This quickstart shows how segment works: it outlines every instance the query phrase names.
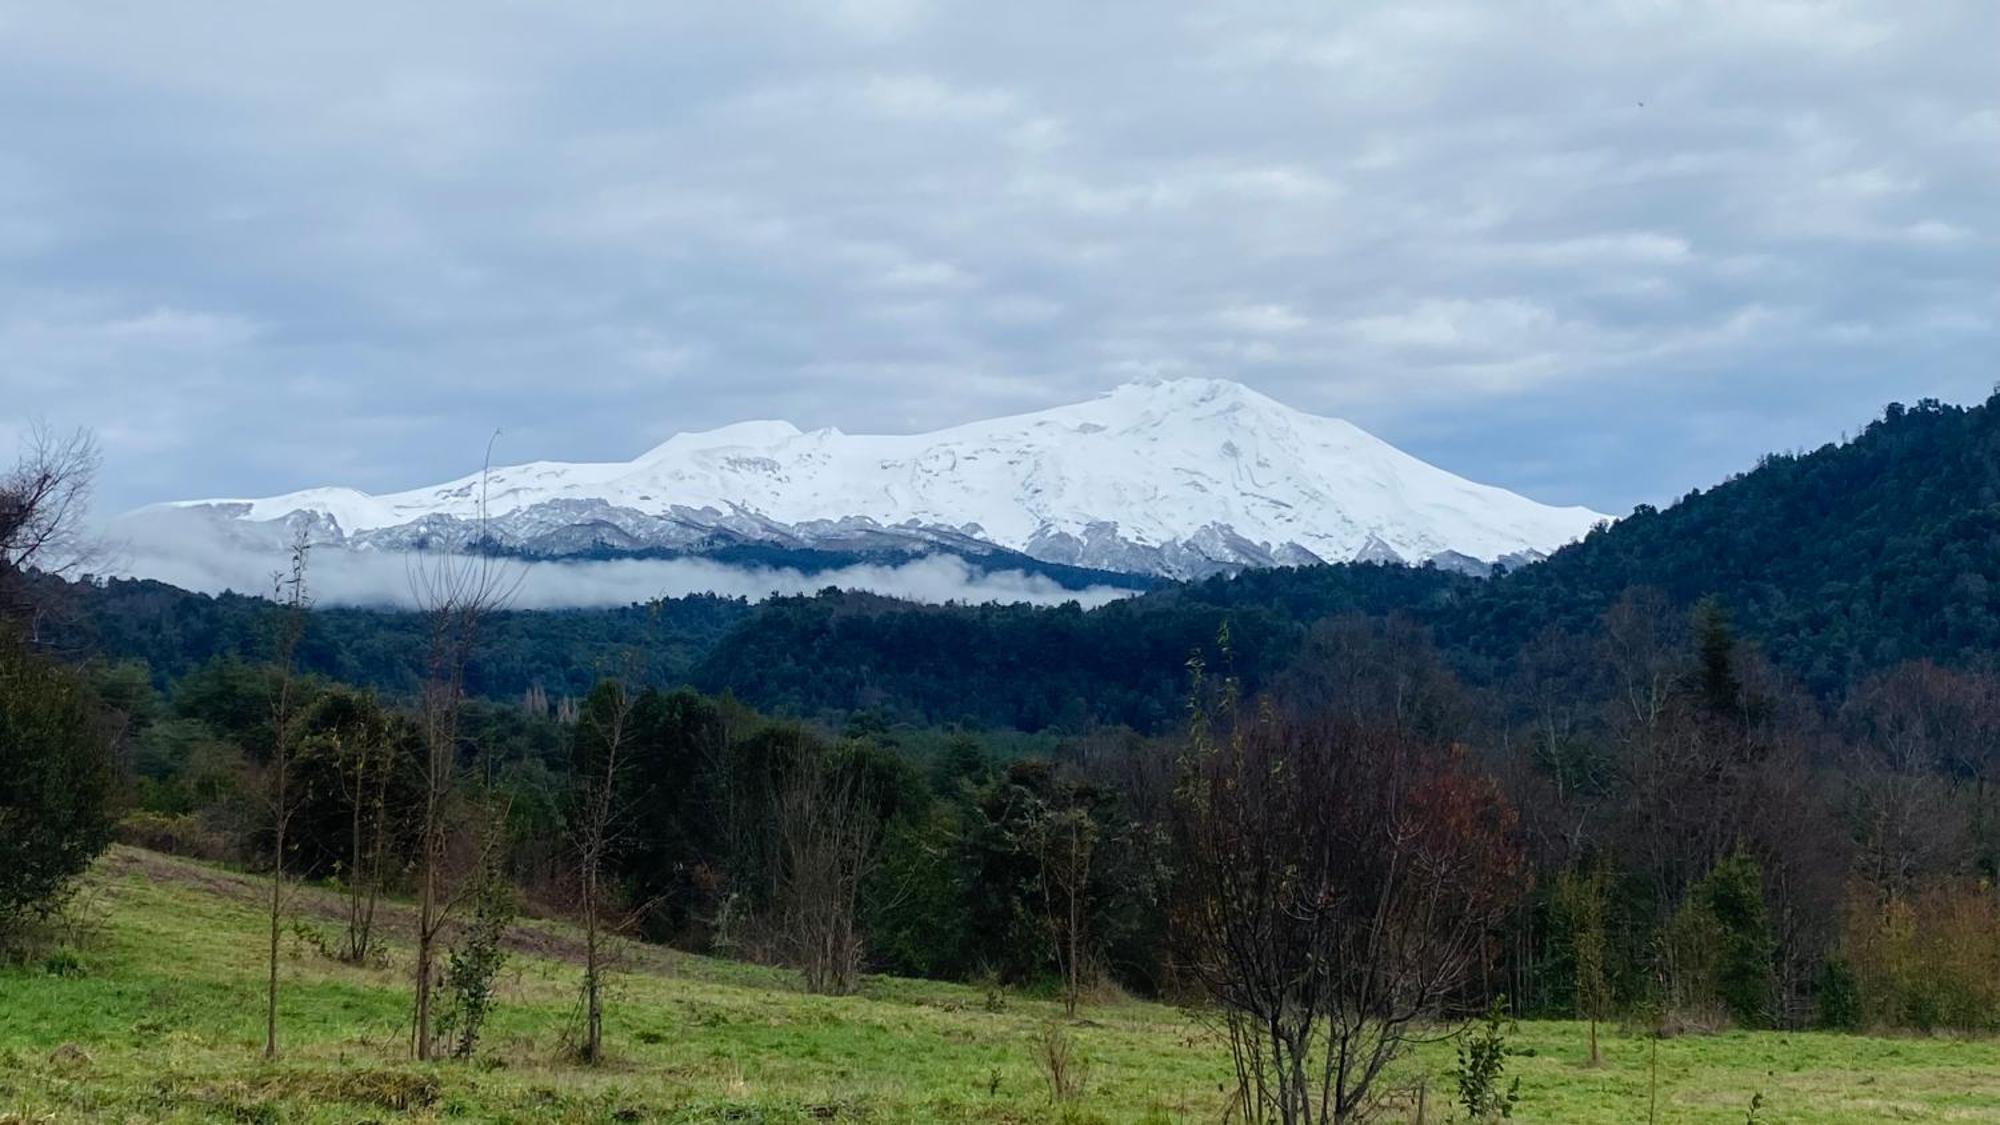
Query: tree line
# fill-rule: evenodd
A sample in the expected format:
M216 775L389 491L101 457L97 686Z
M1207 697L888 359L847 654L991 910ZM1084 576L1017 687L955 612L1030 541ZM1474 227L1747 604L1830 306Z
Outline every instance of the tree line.
M1190 707L1183 730L1160 738L1109 727L1018 757L978 732L894 726L864 713L836 728L765 716L736 701L605 674L584 698L462 703L447 762L433 758L440 719L425 707L270 665L219 660L160 692L131 664L71 670L14 645L12 659L37 670L6 696L10 733L33 711L74 741L116 743L129 765L38 747L37 762L101 761L96 828L78 834L70 874L112 827L131 841L327 882L351 896L334 955L365 961L381 943L370 922L382 896L435 897L440 960L488 917L520 907L576 918L589 936L583 1051L603 1051L610 934L794 967L809 987L838 994L874 971L1045 989L1075 1006L1110 988L1170 999L1206 996L1246 1057L1293 1073L1287 1097L1343 1099L1327 1050L1362 1077L1401 1047L1397 1027L1477 1012L1502 995L1518 1014L1646 1021L1665 1032L1730 1026L2000 1028L1997 761L2000 677L1915 661L1876 676L1828 707L1741 640L1713 602L1686 614L1657 592L1633 591L1587 632L1550 631L1522 651L1504 688L1469 688L1415 622L1354 616L1327 619L1269 690L1252 694L1226 672L1239 640L1182 672ZM64 783L39 789L81 811L92 789ZM1339 968L1338 979L1299 978L1297 966ZM1379 930L1380 916L1409 920L1410 932Z

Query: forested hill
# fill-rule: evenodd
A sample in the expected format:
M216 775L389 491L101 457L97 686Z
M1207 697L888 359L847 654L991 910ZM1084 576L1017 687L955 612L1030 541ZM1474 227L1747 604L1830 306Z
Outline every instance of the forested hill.
M465 675L469 693L506 700L538 685L552 698L581 697L601 675L623 674L630 654L642 653L647 679L668 685L686 682L694 664L732 628L750 617L754 609L743 599L698 595L619 609L562 611L502 611L490 614ZM61 589L43 639L58 651L145 662L161 687L212 660L229 657L258 663L272 658L279 609L266 599L236 594L203 595L149 580L113 580ZM318 609L300 641L297 658L302 671L399 697L415 695L424 672L427 638L424 619L414 613L353 608Z
M1583 626L1632 585L1657 588L1683 604L1714 594L1772 657L1821 695L1834 694L1862 672L1919 657L1959 663L2000 649L2000 394L1967 409L1925 400L1912 407L1892 406L1856 439L1807 453L1769 455L1755 470L1658 512L1646 507L1540 565L1525 568L1431 619L1443 641L1491 659L1506 655L1545 624Z
M1713 594L1731 611L1740 629L1820 695L1838 695L1858 674L1919 656L1955 663L1982 659L2000 643L2000 397L1969 409L1927 402L1890 409L1853 441L1802 454L1771 455L1750 472L1659 511L1645 508L1541 563L1483 582L1432 570L1360 565L1261 571L1167 590L1092 612L923 609L852 597L800 599L770 604L730 634L695 670L698 682L768 706L809 713L877 707L916 718L1014 726L1072 725L1084 718L1154 729L1177 716L1186 658L1229 622L1235 667L1253 686L1288 665L1314 621L1339 612L1403 613L1430 627L1447 652L1474 678L1500 673L1511 655L1550 626L1583 631L1632 587L1651 587L1686 605Z
M1226 621L1235 668L1254 688L1293 661L1313 623L1333 615L1402 613L1430 628L1450 657L1475 679L1500 673L1518 648L1552 626L1584 631L1630 587L1653 587L1685 605L1712 594L1730 610L1742 632L1821 695L1837 695L1860 673L1921 656L1958 664L2000 649L2000 399L1974 407L1892 407L1853 441L1803 454L1772 455L1750 472L1658 511L1645 508L1541 563L1486 581L1432 569L1364 564L1258 571L1165 589L1095 610L914 605L859 593L777 599L759 606L713 597L671 599L657 608L497 615L467 681L476 693L508 698L538 683L551 694L579 694L634 647L647 651L649 677L732 693L762 709L814 716L875 709L892 718L1036 730L1113 723L1154 731L1179 721L1190 653L1209 651ZM258 658L271 634L265 602L191 595L155 583L117 582L82 591L68 642L112 656L144 658L165 678L220 654ZM409 614L334 609L318 614L301 656L310 670L395 692L413 688L421 668L422 626Z

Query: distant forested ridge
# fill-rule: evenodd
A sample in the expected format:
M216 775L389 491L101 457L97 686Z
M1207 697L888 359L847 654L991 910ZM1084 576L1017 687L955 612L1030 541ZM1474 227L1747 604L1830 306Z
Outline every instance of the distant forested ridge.
M643 649L646 675L655 683L684 683L694 663L754 610L742 599L696 594L618 610L498 611L484 624L481 646L466 671L467 692L475 696L510 700L537 686L553 697L582 696L600 676ZM214 596L192 593L156 581L112 579L64 589L45 639L55 649L145 662L158 684L174 681L214 660L230 657L257 663L271 659L277 606L264 598L228 593ZM424 671L425 622L415 613L359 608L322 608L301 641L297 659L302 672L399 696L415 693Z
M767 711L819 717L871 710L902 721L1043 730L1120 724L1147 732L1173 728L1183 712L1186 662L1229 628L1231 667L1252 690L1282 673L1301 651L1315 622L1343 615L1400 615L1427 629L1459 672L1475 682L1501 677L1517 652L1548 630L1586 631L1630 588L1651 587L1679 606L1715 597L1744 634L1818 696L1833 698L1866 673L1920 657L1951 664L1984 659L2000 641L2000 398L1976 406L1894 405L1853 440L1806 453L1769 455L1754 470L1660 510L1645 506L1540 563L1484 580L1427 567L1355 564L1264 570L1169 587L1089 611L1074 607L918 605L867 594L828 592L758 604L702 595L620 610L502 613L468 680L474 693L506 698L538 685L552 694L582 694L597 670L631 647L644 647L654 681L728 693ZM69 640L110 657L145 659L157 675L169 679L218 655L257 656L271 634L260 599L190 595L156 583L115 581L80 590ZM409 614L346 609L322 611L301 662L309 671L394 692L413 688L421 667L421 628Z
M1953 664L1982 660L2000 645L2000 404L1999 398L1969 409L1928 401L1891 408L1854 440L1807 453L1771 455L1754 470L1661 510L1644 506L1540 563L1483 581L1429 568L1364 564L1255 571L1173 588L1094 611L920 608L849 595L772 602L727 634L696 668L697 683L765 705L808 714L883 707L925 720L966 720L1031 729L1090 720L1156 731L1174 722L1183 685L1175 670L1229 625L1235 669L1252 688L1282 671L1299 651L1312 624L1329 616L1401 614L1426 627L1463 674L1476 681L1498 678L1521 648L1549 630L1587 631L1628 589L1653 588L1683 607L1713 596L1777 663L1822 697L1835 696L1868 672L1922 657Z

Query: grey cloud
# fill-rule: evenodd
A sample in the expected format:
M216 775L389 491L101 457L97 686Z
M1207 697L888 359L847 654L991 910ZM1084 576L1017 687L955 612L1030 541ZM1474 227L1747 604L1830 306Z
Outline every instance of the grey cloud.
M17 411L101 431L108 506L339 483L381 490L463 474L498 426L502 459L627 457L677 431L763 416L856 430L924 428L1079 398L1138 372L1237 377L1297 406L1344 415L1442 466L1556 502L1619 510L1709 483L1773 445L1815 444L1861 424L1884 400L1982 395L1995 378L2000 109L1989 70L2000 14L1979 1L1598 5L1427 0L1393 5L941 5L891 0L785 6L356 4L307 11L201 2L94 16L86 6L0 3L0 395Z

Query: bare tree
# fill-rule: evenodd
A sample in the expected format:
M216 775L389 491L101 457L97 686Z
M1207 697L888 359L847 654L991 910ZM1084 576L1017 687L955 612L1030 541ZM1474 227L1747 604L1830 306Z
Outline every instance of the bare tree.
M592 692L581 711L575 740L573 817L569 832L576 855L578 892L585 933L585 963L583 981L584 1029L578 1052L585 1062L595 1066L603 1057L603 993L609 898L606 887L607 867L626 839L626 776L629 772L636 696L623 682L607 679Z
M777 894L781 935L793 963L804 973L807 989L819 993L843 994L853 991L859 981L863 949L858 916L860 888L878 859L879 824L869 805L859 772L820 748L810 747L787 769L774 796L773 823L777 839Z
M370 710L348 728L331 734L335 777L349 816L349 852L343 876L347 902L347 922L340 957L351 964L365 964L372 952L375 915L387 873L392 820L389 797L392 779L402 764L395 729L383 714Z
M414 600L427 622L427 657L420 709L423 750L418 816L418 920L414 983L413 1050L417 1058L427 1060L433 1055L433 1006L437 952L444 927L474 881L451 877L452 801L457 790L461 719L465 671L486 618L509 601L520 583L520 573L490 552L486 539L486 475L483 470L475 537L458 551L451 544L420 554L410 573Z
M93 553L83 534L82 524L100 460L95 441L87 431L79 430L63 435L39 425L30 430L25 449L13 467L0 475L0 618L16 618L25 624L32 639L41 616L29 589L30 572L67 576L87 564Z
M1210 704L1201 684L1175 817L1176 846L1181 859L1174 931L1181 970L1203 987L1230 1045L1239 1083L1232 1112L1247 1122L1355 1122L1370 1109L1375 1083L1419 1029L1450 1015L1449 1005L1475 978L1520 885L1522 867L1509 810L1492 785L1468 775L1451 748L1427 742L1396 721L1346 713L1317 719L1246 713L1230 684Z
M1976 818L1984 813L1984 787L1995 746L2000 744L2000 684L1990 674L1941 668L1927 661L1902 664L1861 684L1846 703L1843 716L1853 735L1850 761L1843 764L1853 818L1857 823L1862 871L1883 892L1909 892L1921 877L1958 874L1971 864L1976 842Z
M288 844L287 831L294 809L294 798L290 790L291 752L297 719L295 668L297 648L304 632L310 602L306 579L309 545L302 531L293 540L288 571L274 579L274 599L284 607L278 623L277 663L278 682L273 704L273 746L269 769L271 818L273 835L270 897L265 1058L276 1058L278 1049L279 944L285 896L285 855Z
M1042 897L1052 951L1063 978L1065 1014L1074 1019L1081 996L1088 957L1088 909L1089 887L1100 829L1087 808L1075 804L1059 809L1042 804L1029 823L1027 843L1037 858Z

